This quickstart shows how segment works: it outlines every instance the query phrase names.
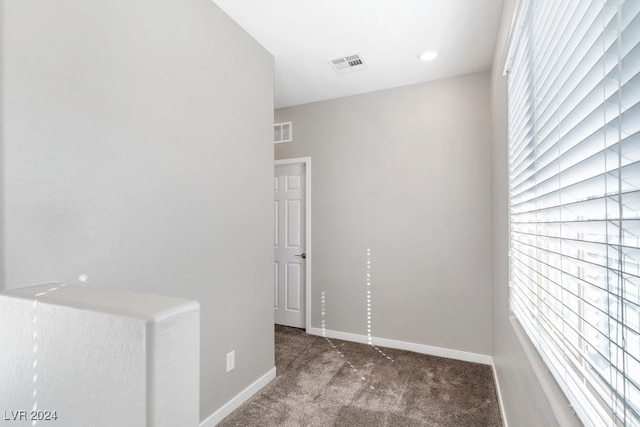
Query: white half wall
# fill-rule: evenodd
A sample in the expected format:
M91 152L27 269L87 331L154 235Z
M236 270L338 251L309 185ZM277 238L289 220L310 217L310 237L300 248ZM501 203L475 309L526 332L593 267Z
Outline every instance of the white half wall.
M4 54L4 25L0 25L0 291L4 290L5 286L5 258L4 254L5 242L4 233L5 227L5 223L4 219L5 215L4 177L5 165L4 144L2 144L4 132L4 114L6 110L6 106L4 94L6 90L4 84L4 71L5 67ZM4 23L4 0L0 0L0 23Z
M88 275L87 287L118 288L197 300L201 305L200 420L206 419L252 383L274 369L274 352L272 292L273 58L210 0L114 0L103 2L80 0L5 0L2 21L2 146L4 151L5 279L7 289L53 281L74 284L82 273ZM225 373L225 355L235 349L236 368Z
M13 289L0 294L0 341L2 348L0 355L0 396L1 408L0 425L10 427L56 424L65 426L128 427L199 427L199 305L196 301L162 296L62 284L45 284Z
M325 322L328 330L367 336L367 253L370 248L372 336L380 338L484 355L491 354L491 266L490 73L482 72L454 78L276 110L276 122L293 121L293 142L275 145L276 159L311 156L313 162L312 211L313 256L308 260L313 266L312 312L311 327L321 328L321 292L326 293Z

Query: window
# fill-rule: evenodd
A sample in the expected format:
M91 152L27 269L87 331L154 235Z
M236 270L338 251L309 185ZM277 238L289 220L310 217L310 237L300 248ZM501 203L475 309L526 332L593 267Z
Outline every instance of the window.
M509 87L510 292L512 310L585 425L606 426L640 426L640 0L524 0L512 38L507 66Z

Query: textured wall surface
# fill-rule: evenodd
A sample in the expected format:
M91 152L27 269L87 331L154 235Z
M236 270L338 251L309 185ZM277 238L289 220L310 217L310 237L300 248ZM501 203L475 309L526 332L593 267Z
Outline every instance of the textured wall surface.
M199 425L199 306L197 302L176 298L57 284L48 284L15 289L0 295L0 341L3 347L0 353L0 425L18 426L39 424L72 426L137 427L147 425L170 427L178 426L195 427Z
M4 37L4 25L0 25L0 171L4 171L4 162L5 161L3 140L4 128L3 119L4 121L4 113L6 109L5 98L2 94L5 92L4 85L4 45L3 41ZM5 262L4 249L5 245L4 232L5 227L4 222L5 211L4 206L4 172L0 173L0 292L5 288ZM0 22L4 22L4 0L0 0Z
M294 142L275 145L276 159L311 156L313 164L312 213L313 276L312 327L321 327L320 295L324 290L326 297L326 329L361 334L367 334L367 255L370 248L372 336L486 355L491 353L491 324L490 87L489 72L483 72L444 80L276 110L276 122L293 120Z
M3 133L5 192L5 277L7 289L45 282L77 283L79 275L88 274L87 287L124 289L192 299L201 303L201 416L203 420L274 367L273 328L273 219L272 199L273 153L273 58L210 0L119 0L100 2L80 0L5 1L2 27L3 71ZM236 351L236 369L225 373L225 354Z

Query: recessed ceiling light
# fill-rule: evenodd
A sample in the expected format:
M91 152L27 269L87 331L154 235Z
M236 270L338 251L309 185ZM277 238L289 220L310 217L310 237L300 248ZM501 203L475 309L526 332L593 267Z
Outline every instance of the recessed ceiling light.
M435 59L438 55L439 52L438 49L430 48L429 49L425 49L419 52L417 56L420 60L425 61L429 61Z

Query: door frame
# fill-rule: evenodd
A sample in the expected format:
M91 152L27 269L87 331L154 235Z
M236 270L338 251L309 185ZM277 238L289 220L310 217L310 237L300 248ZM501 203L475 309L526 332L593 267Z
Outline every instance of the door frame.
M305 331L308 332L311 325L311 294L312 284L311 280L312 262L311 225L311 157L302 157L300 158L281 159L274 161L274 166L294 164L303 164L305 172L305 251L306 255L305 272Z

